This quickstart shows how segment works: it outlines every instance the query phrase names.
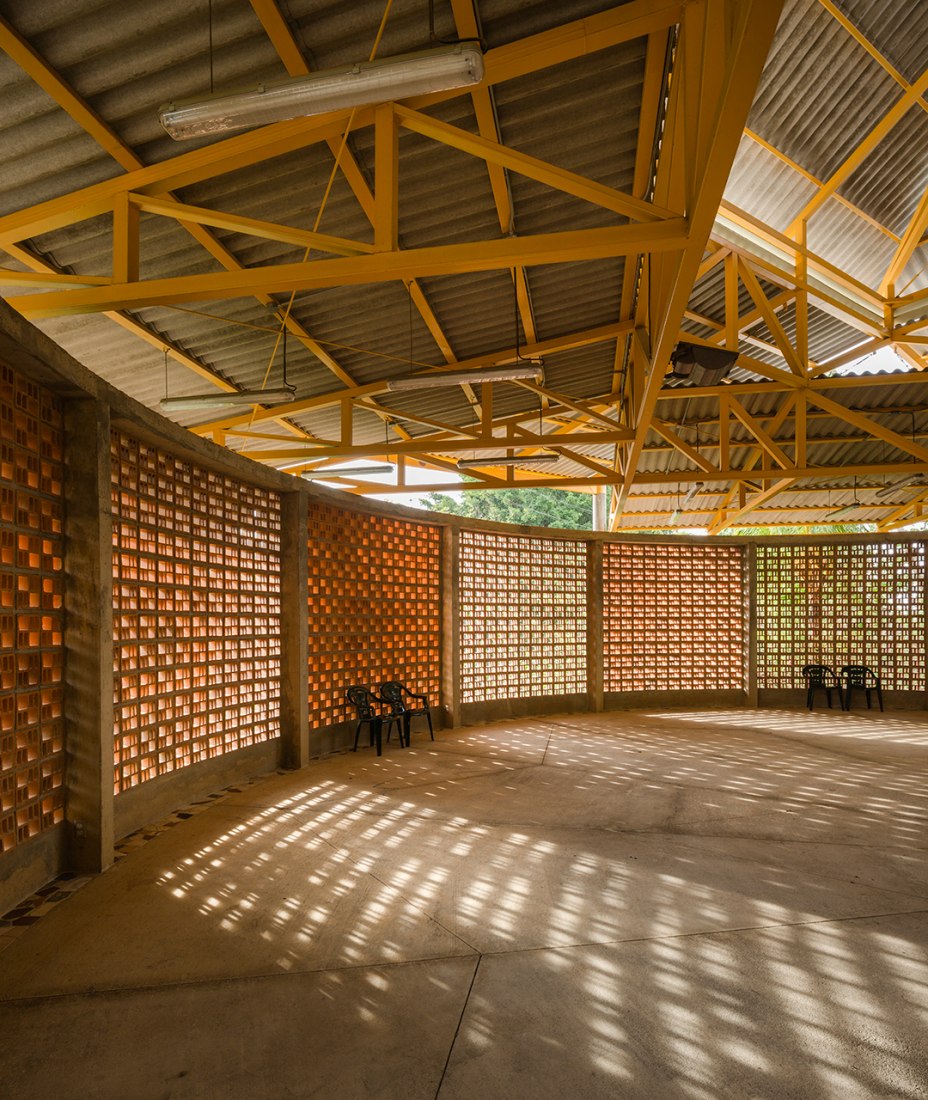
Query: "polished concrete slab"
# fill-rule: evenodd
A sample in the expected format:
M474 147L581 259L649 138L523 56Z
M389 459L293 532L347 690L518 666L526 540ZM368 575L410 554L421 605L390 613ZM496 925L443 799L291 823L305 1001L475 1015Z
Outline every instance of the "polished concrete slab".
M332 757L298 773L274 774L164 831L44 916L0 953L0 1019L5 1087L20 1100L48 1095L96 1098L280 1097L491 1098L500 1097L863 1098L928 1097L928 715L721 709L549 717L441 732L437 741Z

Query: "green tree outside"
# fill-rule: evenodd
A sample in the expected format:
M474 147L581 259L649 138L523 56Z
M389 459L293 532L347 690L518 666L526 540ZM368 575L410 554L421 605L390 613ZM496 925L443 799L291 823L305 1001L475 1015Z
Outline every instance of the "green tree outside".
M476 490L463 493L461 501L446 493L431 492L422 498L423 505L433 511L456 515L468 518L522 525L584 530L592 530L592 498L590 494L545 487L536 488L493 490Z

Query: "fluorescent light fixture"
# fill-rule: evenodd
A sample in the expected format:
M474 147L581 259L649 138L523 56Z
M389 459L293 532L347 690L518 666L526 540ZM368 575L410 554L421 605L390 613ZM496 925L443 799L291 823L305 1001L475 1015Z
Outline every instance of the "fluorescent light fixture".
M878 498L883 498L894 495L896 491L908 487L916 487L921 488L928 487L928 482L925 475L919 474L912 474L904 477L898 481L884 486L875 493Z
M825 519L834 519L851 513L859 509L861 506L859 502L855 502L850 504L840 507L826 514Z
M690 503L693 499L703 491L704 487L704 482L695 482L688 490L686 494L682 499L681 506L685 506Z
M294 390L287 388L250 391L234 391L162 398L159 407L162 412L183 412L197 409L261 404L270 405L291 402L294 398Z
M304 479L310 480L343 477L352 477L379 474L391 474L394 468L390 465L380 464L357 467L319 468L303 471L301 475Z
M544 453L543 454L520 456L502 455L489 455L482 458L462 458L456 464L458 469L478 468L490 465L517 465L555 462L559 460L560 456L556 454Z
M450 46L368 62L360 62L295 78L269 81L256 87L194 99L181 100L163 105L159 112L161 124L171 137L178 140L220 133L357 106L391 101L411 96L478 84L484 76L483 54L476 42L464 42Z
M537 380L543 377L543 364L530 362L523 365L461 371L449 371L407 376L388 380L387 385L389 390L408 390L424 388L435 388L472 383L526 380Z

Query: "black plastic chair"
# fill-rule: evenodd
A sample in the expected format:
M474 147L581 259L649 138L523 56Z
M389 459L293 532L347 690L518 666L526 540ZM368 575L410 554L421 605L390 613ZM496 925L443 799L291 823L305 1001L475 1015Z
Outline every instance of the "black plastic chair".
M809 710L813 709L814 694L816 690L825 690L828 707L832 707L832 691L837 691L840 709L844 709L844 698L839 678L830 666L819 664L813 664L802 667L802 676L806 681L807 687L806 704Z
M844 682L844 706L846 710L850 710L852 694L853 690L863 690L866 695L867 708L871 710L871 695L875 691L881 713L884 709L880 677L867 666L857 665L846 665L841 668L840 674Z
M427 719L431 740L434 741L434 731L427 697L413 692L397 680L380 683L379 692L380 697L391 709L391 716L398 721L402 719L405 744L410 745L410 734L411 718L422 715ZM410 705L406 699L415 701Z
M371 745L376 744L377 756L382 755L382 734L383 718L380 712L375 708L379 701L377 697L365 687L358 685L352 685L346 691L346 701L355 708L357 720L353 751L357 751L360 732L363 725L367 724L369 728ZM389 718L390 723L395 719Z

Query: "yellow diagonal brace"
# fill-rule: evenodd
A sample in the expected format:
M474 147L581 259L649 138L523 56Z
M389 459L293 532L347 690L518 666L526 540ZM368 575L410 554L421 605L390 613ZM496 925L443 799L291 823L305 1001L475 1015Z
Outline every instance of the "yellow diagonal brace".
M667 424L654 417L651 422L651 428L675 448L683 454L702 470L707 473L719 473L718 468L687 442Z
M141 163L135 155L125 147L119 136L94 113L49 66L45 60L34 50L4 18L0 15L0 48L15 62L57 103L107 152L125 169L131 170L139 167Z
M888 268L881 283L881 292L885 294L889 293L891 285L895 284L921 242L928 224L928 190L923 195Z
M183 223L191 223L231 230L242 234L315 249L320 252L346 256L371 253L375 250L372 244L333 236L182 203L175 200L134 194L130 194L131 201L144 212L175 219Z
M113 281L107 277L101 277L74 275L53 271L46 272L29 271L25 272L11 269L0 268L0 286L43 287L53 288L98 286L111 285Z
M739 257L738 272L762 318L770 331L792 372L798 376L805 377L806 373L805 366L799 362L798 357L775 312L771 307L759 282L750 267Z
M796 483L797 478L786 478L778 481L757 494L743 506L723 519L715 522L709 529L710 534L715 535L727 528L735 526L750 513Z
M859 428L868 434L891 444L923 461L928 461L928 448L923 447L907 437L888 429L862 414L849 409L814 389L810 388L807 392L808 400L845 421Z
M679 213L660 207L546 162L471 133L416 111L397 105L395 109L396 117L403 128L516 172L581 199L639 221L655 221L680 217Z
M813 198L806 204L787 229L787 234L796 234L802 221L807 221L851 174L861 165L928 89L928 70L926 70L914 85L910 87L824 184Z
M767 454L784 469L792 468L796 465L783 451L768 432L763 429L760 425L737 400L729 399L728 405L731 412L747 429L760 444L763 451Z

